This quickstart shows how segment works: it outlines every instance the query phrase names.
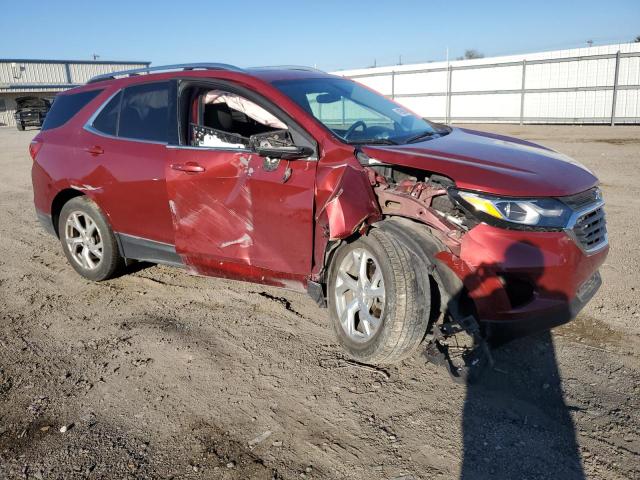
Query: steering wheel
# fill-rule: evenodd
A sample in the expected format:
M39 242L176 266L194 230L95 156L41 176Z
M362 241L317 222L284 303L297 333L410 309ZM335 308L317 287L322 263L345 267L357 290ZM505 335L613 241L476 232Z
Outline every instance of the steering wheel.
M367 127L365 122L361 120L358 120L348 128L344 135L344 140L348 140L351 135L355 132L357 128L361 127L362 128L362 132L366 131Z

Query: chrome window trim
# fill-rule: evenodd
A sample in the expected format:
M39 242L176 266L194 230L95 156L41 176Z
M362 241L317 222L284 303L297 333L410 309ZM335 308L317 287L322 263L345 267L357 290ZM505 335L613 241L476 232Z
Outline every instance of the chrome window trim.
M122 140L130 142L144 143L148 144L163 145L165 146L169 143L165 142L139 139L119 136L115 136L101 132L93 127L92 125L85 125L84 128L87 131L93 134L106 138L117 140Z
M589 248L585 248L577 237L574 231L574 227L575 227L579 218L604 207L605 203L602 199L578 210L574 210L564 230L565 232L584 253L588 256L590 256L597 253L603 249L608 245L608 231L604 232L602 241L595 245ZM605 219L605 226L606 224L606 218L603 211L603 219Z
M186 150L209 151L217 151L234 152L256 154L253 150L245 148L216 147L208 146L197 146L179 145L167 144L166 147L167 149L178 150Z
M85 124L83 128L91 127L95 131L100 133L104 135L108 135L93 128L93 124L96 119L110 101L117 96L120 92L124 90L122 87L110 95L89 118Z
M186 146L167 144L166 147L167 149L176 150L189 150L200 151L223 152L240 153L252 155L259 155L254 151L250 149L231 148L221 147L210 147ZM315 156L311 156L306 158L300 158L291 161L302 161L317 162L318 160Z

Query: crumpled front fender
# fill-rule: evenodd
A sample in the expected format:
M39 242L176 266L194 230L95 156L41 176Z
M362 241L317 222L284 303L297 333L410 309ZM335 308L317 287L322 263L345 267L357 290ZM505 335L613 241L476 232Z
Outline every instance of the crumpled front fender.
M347 237L354 233L367 219L378 220L380 216L380 211L372 188L365 172L346 164L342 169L336 169L337 178L333 181L333 192L319 213L319 217L325 214L329 232L329 240L335 240Z
M326 153L318 166L316 184L315 220L316 226L314 244L314 256L313 277L317 279L317 274L321 272L325 263L325 253L328 242L340 240L348 237L353 234L366 223L373 223L381 218L381 213L367 173L358 162L352 152L340 148Z

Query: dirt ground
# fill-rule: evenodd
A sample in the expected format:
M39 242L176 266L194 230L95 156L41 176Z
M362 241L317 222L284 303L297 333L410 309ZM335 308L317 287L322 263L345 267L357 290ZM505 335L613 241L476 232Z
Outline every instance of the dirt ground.
M604 286L575 322L546 334L517 341L495 351L496 364L479 383L468 387L454 384L444 370L427 363L418 355L398 366L378 370L348 362L331 334L326 313L304 295L248 284L189 276L181 270L158 266L137 269L117 279L98 284L82 280L66 262L59 243L40 228L34 214L27 147L36 130L0 129L0 478L19 478L334 479L640 479L640 227L640 127L503 126L483 125L475 128L517 135L557 149L583 162L601 178L606 201L612 251L602 270Z

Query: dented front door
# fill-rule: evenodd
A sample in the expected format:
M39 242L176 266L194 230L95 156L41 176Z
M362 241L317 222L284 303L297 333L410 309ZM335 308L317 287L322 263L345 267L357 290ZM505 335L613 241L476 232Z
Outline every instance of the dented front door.
M254 281L261 283L295 288L302 287L311 270L313 233L313 205L316 162L305 160L266 162L264 158L245 150L237 150L191 147L168 147L169 154L166 174L169 199L174 221L176 251L191 270L195 273Z

